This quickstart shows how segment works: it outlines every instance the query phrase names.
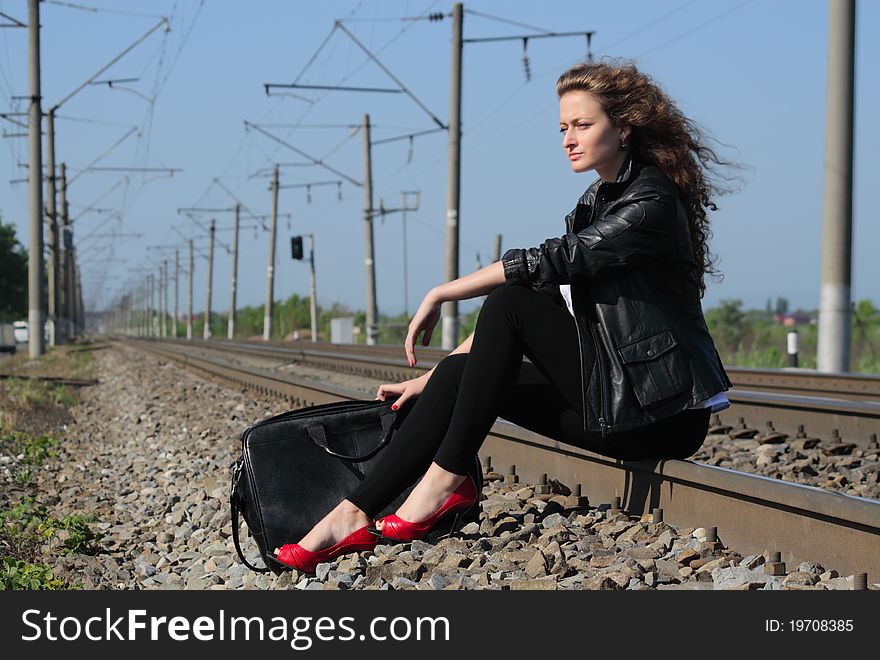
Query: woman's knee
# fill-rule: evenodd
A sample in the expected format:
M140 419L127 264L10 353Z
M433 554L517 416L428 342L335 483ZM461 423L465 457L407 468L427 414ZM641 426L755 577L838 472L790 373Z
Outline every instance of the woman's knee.
M478 320L486 318L509 318L512 313L519 309L522 305L523 300L532 291L528 287L509 285L500 285L491 291L483 302L479 313Z
M466 353L449 354L441 360L436 366L429 382L436 379L441 380L451 380L457 383L461 380L468 357Z

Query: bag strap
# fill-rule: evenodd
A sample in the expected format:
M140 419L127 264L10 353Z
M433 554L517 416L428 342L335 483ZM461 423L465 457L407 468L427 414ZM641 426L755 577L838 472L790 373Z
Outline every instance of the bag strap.
M390 412L380 415L379 419L383 430L383 438L375 447L360 455L349 455L336 452L329 448L325 428L320 422L306 427L306 431L312 441L330 455L339 458L354 461L362 461L370 457L389 442L393 429L396 415Z
M239 557L243 564L250 569L256 572L263 573L267 573L271 570L267 567L263 568L259 568L251 564L246 558L241 548L239 536L239 509L235 494L236 488L241 475L242 465L240 461L237 461L233 469L233 473L232 486L230 494L230 502L232 533L234 546Z

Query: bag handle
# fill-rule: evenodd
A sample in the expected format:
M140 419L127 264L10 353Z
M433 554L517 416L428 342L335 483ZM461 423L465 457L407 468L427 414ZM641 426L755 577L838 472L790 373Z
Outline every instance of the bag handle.
M241 548L239 536L239 509L235 494L236 488L241 475L242 467L241 461L237 461L233 468L233 473L232 486L230 495L231 520L233 541L236 551L240 559L245 566L254 571L260 573L267 573L271 570L267 567L259 568L251 564L246 558Z
M348 455L337 452L329 448L325 428L320 422L306 427L306 431L312 441L330 455L339 458L356 462L365 460L374 454L389 442L393 430L396 413L389 412L380 415L379 419L383 430L383 438L375 447L360 455Z

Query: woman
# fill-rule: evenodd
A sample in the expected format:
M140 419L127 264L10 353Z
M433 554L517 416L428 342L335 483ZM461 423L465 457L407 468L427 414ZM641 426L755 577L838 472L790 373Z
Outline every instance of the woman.
M566 218L566 233L535 248L507 250L500 262L430 290L412 319L404 345L410 366L416 365L415 341L428 345L444 302L486 295L474 333L429 372L411 381L379 386L377 398L397 397L395 407L417 400L374 471L299 542L276 550L278 561L307 572L341 554L372 548L381 537L402 541L420 539L439 519L475 505L479 496L467 469L497 416L560 441L621 460L687 458L703 443L711 413L729 406L723 393L730 385L703 318L700 300L705 289L704 275L714 272L707 248L708 228L706 209L715 210L705 172L708 165L722 163L701 141L697 130L658 86L631 63L577 64L557 80L563 148L574 172L594 171L599 175ZM398 511L370 525L371 519L416 480L423 475Z

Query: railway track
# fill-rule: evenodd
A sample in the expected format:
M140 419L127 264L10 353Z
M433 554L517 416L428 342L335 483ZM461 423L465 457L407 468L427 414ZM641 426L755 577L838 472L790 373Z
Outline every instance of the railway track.
M719 416L718 424L745 429L751 428L760 433L770 430L793 436L799 434L822 438L838 438L842 441L851 442L864 449L871 447L880 431L880 377L849 374L826 374L809 370L781 370L729 368L728 373L735 387L727 394L734 405ZM446 353L440 349L420 347L416 350L420 362L412 369L406 364L401 347L336 345L321 342L294 347L280 342L233 342L222 340L193 340L186 345L209 350L225 347L275 367L281 364L307 364L316 368L355 375L385 382L395 382L415 377L434 366Z
M717 527L719 541L748 553L780 552L784 562L816 561L844 572L880 575L880 501L854 497L765 477L687 461L616 461L564 444L499 419L481 449L482 461L497 471L530 483L538 483L548 476L587 496L593 506L619 499L621 507L632 515L645 515L662 508L664 521L677 526ZM245 343L150 341L129 341L133 347L182 364L203 375L286 398L294 408L342 400L367 398L362 391L279 372L277 366L302 362L383 380L408 379L422 370L409 368L401 357L394 358L385 347L365 352L363 347L345 347L337 351L328 344L299 349ZM876 429L877 411L871 400L849 401L852 410L872 414ZM420 366L425 369L442 357L443 352L421 349ZM250 364L232 364L226 356L232 351L248 356ZM831 398L781 394L775 396L822 399L829 406ZM770 398L770 393L752 392Z

